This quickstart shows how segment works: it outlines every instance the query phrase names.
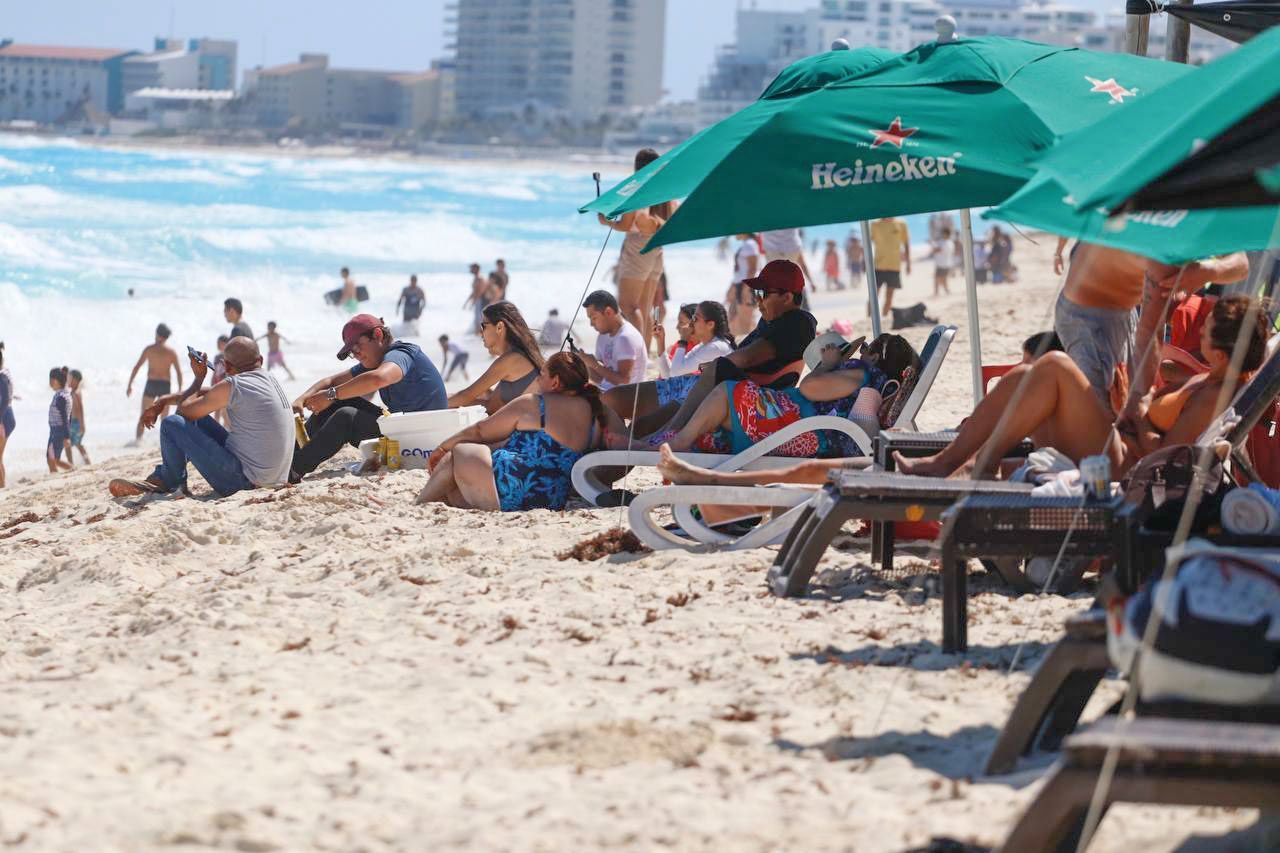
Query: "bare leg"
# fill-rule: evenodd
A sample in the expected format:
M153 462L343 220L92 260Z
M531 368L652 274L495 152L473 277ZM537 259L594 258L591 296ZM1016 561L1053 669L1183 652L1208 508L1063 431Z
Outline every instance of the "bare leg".
M7 441L7 434L3 425L0 425L0 488L5 488L6 484L6 474L3 462L3 457Z
M670 440L671 449L682 451L690 449L699 437L729 423L730 403L724 384L715 388L698 406L686 425L679 430Z
M649 313L653 298L653 291L648 291L647 301L645 297L647 284L645 279L627 277L620 280L618 286L618 299L620 312L624 318L639 330L647 342L652 334L652 321Z
M86 449L81 445L75 445L76 449L78 449L85 465L91 464L91 461ZM2 485L1 481L0 485Z
M465 443L456 446L452 452L454 469L454 478L464 503L474 509L496 511L501 508L493 473L491 449L486 445Z
M456 484L454 480L454 473L453 454L448 452L432 473L427 483L416 498L415 503L422 504L439 502L453 504L448 499L451 495L456 493Z
M672 416L668 422L654 432L677 431L684 427L703 401L715 389L714 369L709 367L704 370L684 401ZM636 434L643 434L637 429Z
M643 313L644 326L640 327L644 336L646 354L649 352L654 334L654 321L655 303L659 285L659 276L655 275L645 280L643 292L641 298L641 305L644 306Z
M658 408L658 400L655 383L651 381L639 383L638 393L635 385L620 385L605 391L601 398L605 405L622 418L628 420L653 414Z
M806 460L786 468L751 471L722 472L697 466L678 458L669 444L664 443L660 449L661 458L657 467L664 478L678 485L757 485L779 484L821 485L826 482L829 472L834 468L839 468L854 460Z
M1088 381L1065 353L1049 353L1030 365L1022 365L1010 372L979 405L950 445L934 456L909 460L895 455L898 469L904 473L947 477L980 450L984 451L982 470L975 470L975 476L985 476L1019 440L1035 432L1076 462L1085 456L1106 451L1112 428L1111 417L1091 390ZM1113 462L1118 461L1118 448L1112 448Z
M883 289L884 295L884 300L882 308L882 316L886 317L890 315L892 308L894 290L895 289L886 285Z
M141 410L139 419L136 428L135 445L140 442L144 432L144 427L142 422L141 413L146 411L155 401L154 397L143 396L141 403ZM157 422L167 415L167 410L165 411Z

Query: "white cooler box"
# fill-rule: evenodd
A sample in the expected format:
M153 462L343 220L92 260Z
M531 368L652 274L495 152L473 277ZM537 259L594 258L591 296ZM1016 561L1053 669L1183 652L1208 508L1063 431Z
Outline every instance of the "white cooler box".
M469 406L460 408L395 414L379 417L378 424L383 435L400 443L401 467L408 469L421 469L426 467L428 457L437 445L465 427L483 420L487 415L485 409L479 406ZM378 440L372 439L361 442L359 448L363 458L367 461L376 457Z

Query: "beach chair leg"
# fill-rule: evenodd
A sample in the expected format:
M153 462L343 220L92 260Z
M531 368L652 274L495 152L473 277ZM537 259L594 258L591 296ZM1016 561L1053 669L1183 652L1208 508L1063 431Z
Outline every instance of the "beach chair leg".
M1076 850L1083 826L1097 773L1096 769L1085 770L1057 765L1053 770L1038 794L1023 813L998 851L1002 853L1025 853L1029 851L1072 853Z
M881 554L884 522L874 519L871 523L871 531L870 552L873 565L881 563Z
M984 771L987 776L1011 773L1020 757L1039 750L1053 751L1059 748L1064 737L1074 729L1084 708L1109 666L1105 643L1066 637L1052 647L1018 699L993 748Z
M967 560L957 557L952 546L945 543L942 556L942 608L943 628L942 651L947 654L967 651Z
M881 570L887 572L892 571L894 558L895 544L895 526L893 521L886 521L881 524L880 549L876 554L877 559L881 566Z
M798 523L793 531L794 538L790 538L768 575L769 586L774 595L782 597L792 597L801 595L807 591L809 581L817 564L842 526L854 513L843 501L831 499L818 502L808 510L802 522Z

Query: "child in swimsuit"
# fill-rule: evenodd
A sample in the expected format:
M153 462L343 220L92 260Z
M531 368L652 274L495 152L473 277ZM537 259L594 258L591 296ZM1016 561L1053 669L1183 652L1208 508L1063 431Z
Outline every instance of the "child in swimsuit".
M48 421L50 430L46 454L50 473L56 473L61 470L72 471L70 430L71 424L72 400L70 391L67 387L69 369L65 367L50 369L49 380L50 387L55 392L49 408ZM62 461L61 457L64 447L67 453L67 461Z
M82 374L78 369L74 369L69 372L69 381L68 386L72 400L72 410L69 430L70 434L71 446L79 450L84 464L90 464L91 461L82 443L85 430L84 425L85 421L82 392L81 394Z

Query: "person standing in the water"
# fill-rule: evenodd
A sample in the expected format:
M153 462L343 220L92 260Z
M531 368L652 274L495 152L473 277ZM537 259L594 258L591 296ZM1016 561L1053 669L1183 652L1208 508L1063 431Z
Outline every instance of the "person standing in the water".
M132 371L127 385L126 396L131 396L134 379L143 364L147 363L147 378L143 393L141 411L145 412L159 398L169 394L171 390L170 377L171 370L176 373L178 387L182 386L182 373L176 352L166 344L171 332L166 324L162 323L157 326L154 342L144 348ZM135 440L128 446L137 446L141 439L144 427L140 416L137 426ZM161 415L168 414L166 409Z
M3 457L8 438L13 433L16 423L12 408L12 402L14 398L12 378L8 369L4 365L4 344L0 341L0 488L4 488L6 483Z
M349 268L343 267L340 271L342 278L342 282L341 303L348 312L354 314L358 308L358 294L356 282L350 274Z

